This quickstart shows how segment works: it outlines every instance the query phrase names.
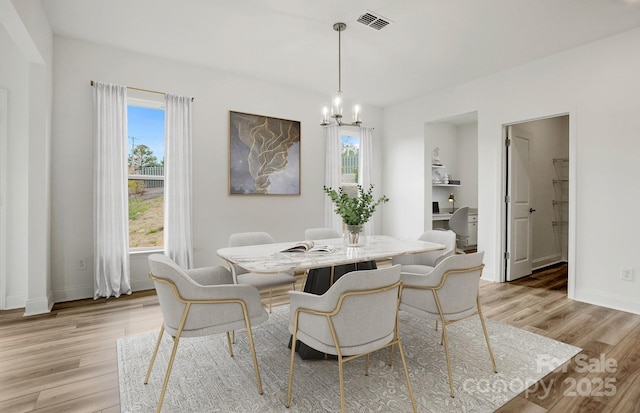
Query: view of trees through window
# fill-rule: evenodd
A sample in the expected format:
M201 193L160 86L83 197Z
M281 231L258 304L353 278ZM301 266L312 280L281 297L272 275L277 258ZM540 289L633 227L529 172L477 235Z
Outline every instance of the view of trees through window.
M129 142L128 167L129 244L131 249L138 248L159 247L163 245L164 229L164 109L128 105L128 138Z
M360 181L358 172L359 164L359 145L360 141L359 136L341 135L341 159L342 163L341 174L341 185L344 191L346 192L351 196L357 196L357 186Z

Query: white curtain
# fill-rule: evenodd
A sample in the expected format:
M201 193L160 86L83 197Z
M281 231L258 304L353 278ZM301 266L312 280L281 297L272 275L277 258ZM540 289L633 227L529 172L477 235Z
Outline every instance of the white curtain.
M367 127L361 127L360 132L360 150L359 163L360 183L365 191L368 190L370 184L372 183L371 178L372 154L372 138L373 128ZM364 226L364 234L374 234L374 219L372 216L369 221ZM374 193L376 192L374 188Z
M94 298L116 296L131 293L129 255L128 199L127 152L127 91L125 86L96 82L93 90L94 110L94 262L95 267Z
M329 126L324 128L325 138L325 147L326 151L325 158L325 186L330 187L338 191L341 185L341 155L340 126ZM325 195L325 227L336 229L340 233L342 233L342 218L334 212L335 207L329 197Z
M192 224L192 98L166 94L165 124L165 197L164 232L164 244L165 254L173 260L183 269L193 268Z

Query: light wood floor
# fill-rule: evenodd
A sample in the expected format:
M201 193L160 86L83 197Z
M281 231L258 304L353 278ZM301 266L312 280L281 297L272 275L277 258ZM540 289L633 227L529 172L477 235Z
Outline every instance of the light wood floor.
M86 300L55 305L51 314L24 318L21 311L0 311L0 413L29 412L120 412L115 341L121 337L159 329L162 320L154 292L142 292L118 299ZM544 413L593 412L640 413L640 316L569 300L566 296L566 268L557 267L536 274L524 280L510 283L481 283L481 300L486 317L584 348L585 362L574 358L564 370L552 373L536 384L540 390L522 394L501 409L499 413L514 412ZM589 359L613 359L617 363L616 372L608 372L601 366L592 367L592 372L586 371ZM274 295L274 303L287 303L286 292ZM542 386L551 390L545 395ZM611 396L598 395L605 392Z

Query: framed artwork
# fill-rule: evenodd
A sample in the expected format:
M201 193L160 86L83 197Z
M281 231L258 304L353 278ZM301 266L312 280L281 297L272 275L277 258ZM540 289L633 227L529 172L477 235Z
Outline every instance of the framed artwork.
M229 191L230 195L239 194L268 195L300 195L300 145L301 127L300 122L258 115L230 111L229 124Z

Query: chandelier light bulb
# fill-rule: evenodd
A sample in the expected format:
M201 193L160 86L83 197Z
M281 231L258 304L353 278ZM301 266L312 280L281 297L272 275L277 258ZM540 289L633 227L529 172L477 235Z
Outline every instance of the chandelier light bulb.
M333 110L332 108L333 113L331 114L335 117L336 116L342 117L342 94L339 90L334 97L333 102Z

